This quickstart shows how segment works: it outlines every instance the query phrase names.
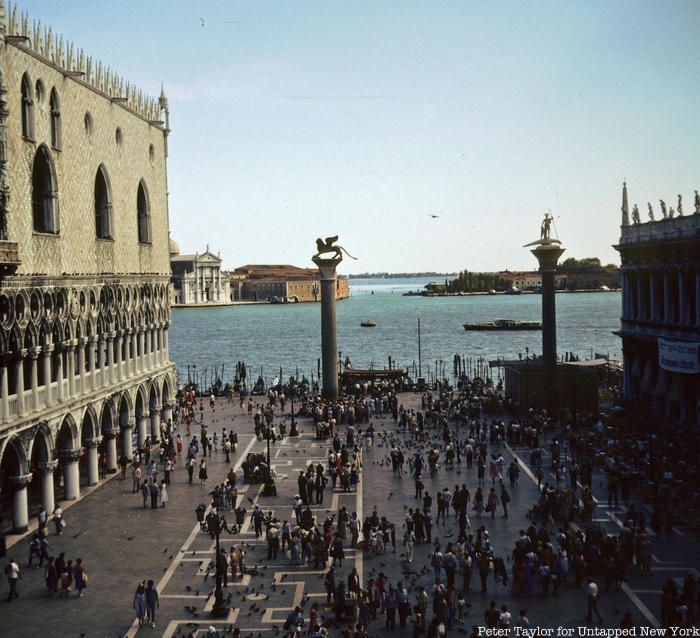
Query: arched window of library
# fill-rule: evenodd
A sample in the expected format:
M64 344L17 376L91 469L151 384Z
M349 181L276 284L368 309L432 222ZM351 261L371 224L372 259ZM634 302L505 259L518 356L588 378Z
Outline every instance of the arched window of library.
M59 150L61 149L61 129L60 108L60 104L57 91L54 86L51 91L50 98L50 112L51 134L51 144L54 149Z
M147 191L143 179L139 183L137 194L137 211L138 233L138 238L140 243L151 243L151 230L150 205Z
M35 232L40 233L59 234L58 190L55 170L48 148L42 144L36 152L33 164L32 177L32 192L33 228Z
M96 173L94 192L95 221L96 235L97 239L113 239L112 210L112 200L106 168L101 164Z
M34 110L33 87L29 76L26 72L22 77L21 90L21 113L22 133L23 137L29 140L34 140Z

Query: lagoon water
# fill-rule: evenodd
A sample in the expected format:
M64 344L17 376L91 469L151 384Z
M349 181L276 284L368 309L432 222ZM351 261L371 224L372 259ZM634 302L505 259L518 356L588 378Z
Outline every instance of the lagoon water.
M445 372L450 376L454 354L475 359L517 358L528 346L530 353L541 353L541 332L466 332L461 324L502 318L541 320L541 299L540 295L440 297L405 297L402 293L423 288L428 279L407 279L350 279L350 298L337 303L337 324L338 346L344 360L348 355L354 368L387 367L389 354L398 366L409 367L418 362L417 319L420 315L423 373L434 372L436 359L445 361ZM251 376L262 373L268 381L278 374L281 366L285 377L297 371L309 377L317 372L317 360L320 356L320 303L279 305L245 305L205 308L173 308L169 343L171 358L177 364L181 381L187 381L187 367L195 365L199 374L224 367L224 380L232 379L237 361L245 361ZM583 358L594 352L621 358L621 340L611 333L620 327L621 296L619 292L556 294L558 353L571 351ZM373 328L362 328L359 322L372 319L378 324Z

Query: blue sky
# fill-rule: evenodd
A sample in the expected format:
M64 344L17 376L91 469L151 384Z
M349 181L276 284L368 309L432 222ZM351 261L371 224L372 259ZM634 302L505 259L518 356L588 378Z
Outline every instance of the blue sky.
M169 174L171 230L183 253L210 248L221 252L226 268L254 262L310 265L316 237L334 234L360 260L343 262L344 272L532 268L535 260L521 245L538 237L541 218L550 208L569 257L599 256L604 262L617 261L622 179L627 178L631 203L638 202L645 218L646 202L662 199L675 207L678 192L683 194L686 212L692 209L692 189L699 188L700 2L451 2L313 1L277 2L25 0L20 6L154 96L163 81L171 110Z

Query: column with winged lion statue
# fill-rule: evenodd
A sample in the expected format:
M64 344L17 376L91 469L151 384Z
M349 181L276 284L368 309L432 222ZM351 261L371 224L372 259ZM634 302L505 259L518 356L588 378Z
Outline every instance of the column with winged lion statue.
M322 380L322 391L325 398L336 399L339 393L338 374L338 353L336 331L336 313L335 309L337 278L336 270L343 258L343 253L354 259L342 246L336 244L338 235L324 238L320 238L316 240L317 253L311 259L319 269L321 281Z

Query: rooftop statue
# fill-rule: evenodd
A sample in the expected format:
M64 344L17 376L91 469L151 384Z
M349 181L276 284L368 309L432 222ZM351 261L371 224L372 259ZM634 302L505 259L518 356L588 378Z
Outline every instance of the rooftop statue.
M665 200L660 200L660 204L662 216L665 220L668 217L666 207L666 203L663 201Z
M682 195L678 193L678 197L677 210L679 216L683 216L682 203Z
M650 221L654 221L654 215L652 206L650 202L648 202L648 213L649 219Z
M357 259L348 253L346 249L339 245L334 245L338 238L338 236L333 236L325 238L325 240L317 238L316 242L317 248L317 252L312 259L321 259L321 256L326 254L333 253L332 257L324 257L327 259L335 259L342 260L342 254L343 252L349 257L356 260Z
M636 203L633 207L632 213L631 215L633 224L640 224L641 222L639 210L637 205Z
M694 192L695 196L694 201L695 210L695 214L700 214L700 195L696 189Z

